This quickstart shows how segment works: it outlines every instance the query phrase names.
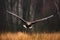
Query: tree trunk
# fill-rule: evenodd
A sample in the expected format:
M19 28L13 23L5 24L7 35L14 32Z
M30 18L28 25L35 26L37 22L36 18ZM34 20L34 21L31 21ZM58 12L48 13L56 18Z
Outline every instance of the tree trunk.
M5 0L0 0L0 30L1 32L5 31L6 23L6 15L5 12L6 14L5 9L6 11L5 6Z

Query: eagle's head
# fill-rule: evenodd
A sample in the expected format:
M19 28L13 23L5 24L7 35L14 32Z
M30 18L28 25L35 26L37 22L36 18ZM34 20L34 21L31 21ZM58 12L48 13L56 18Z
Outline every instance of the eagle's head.
M31 22L26 22L27 25L31 25Z

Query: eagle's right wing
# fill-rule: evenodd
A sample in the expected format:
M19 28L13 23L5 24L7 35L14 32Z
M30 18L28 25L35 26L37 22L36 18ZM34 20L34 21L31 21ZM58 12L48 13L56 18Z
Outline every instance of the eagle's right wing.
M25 23L28 22L24 20L24 19L17 15L7 10L6 9L7 12L18 18Z
M41 21L46 20L54 16L55 15L50 15L50 16L40 19L36 20L31 23L31 25Z

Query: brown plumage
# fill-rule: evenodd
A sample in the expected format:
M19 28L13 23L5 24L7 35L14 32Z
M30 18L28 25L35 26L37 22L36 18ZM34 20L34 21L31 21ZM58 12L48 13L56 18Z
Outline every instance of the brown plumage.
M29 22L25 20L19 16L11 12L10 13L7 9L7 12L14 16L18 18L25 23L23 26L23 27L28 28L32 28L32 25L38 22L49 19L50 18L54 16L52 15L51 15L47 17L40 19L30 22Z

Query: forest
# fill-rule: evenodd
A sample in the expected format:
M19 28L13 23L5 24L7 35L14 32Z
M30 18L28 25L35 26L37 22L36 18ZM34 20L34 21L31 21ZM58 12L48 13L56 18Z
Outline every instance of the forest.
M60 32L60 7L59 3L60 5L60 0L0 0L0 32L18 32L19 31L24 32L22 31L31 32ZM53 15L55 15L53 17L43 21L37 22L36 24L32 25L34 27L31 29L27 29L22 26L24 23L25 22L23 22L18 18L8 13L6 10L7 10L19 16L25 20L27 21L31 21L31 22L36 20L41 19L48 16Z

